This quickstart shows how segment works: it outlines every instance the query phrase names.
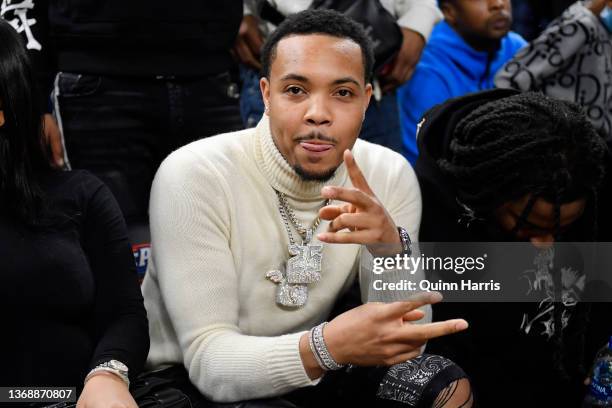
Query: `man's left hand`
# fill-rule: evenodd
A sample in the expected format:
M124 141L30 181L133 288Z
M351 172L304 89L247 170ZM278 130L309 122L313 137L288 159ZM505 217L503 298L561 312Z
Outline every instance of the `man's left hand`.
M400 86L410 78L419 60L426 41L421 34L407 28L402 27L401 30L403 35L403 39L401 47L394 61L390 71L380 77L383 92L390 92Z
M370 245L381 244L396 244L401 242L397 228L393 220L371 189L350 151L346 150L344 154L344 161L354 188L349 188L337 186L327 186L322 189L322 196L329 199L343 201L347 203L343 205L329 205L322 208L319 212L320 218L331 221L327 231L316 236L320 241L330 243L349 243ZM348 233L340 231L348 228Z

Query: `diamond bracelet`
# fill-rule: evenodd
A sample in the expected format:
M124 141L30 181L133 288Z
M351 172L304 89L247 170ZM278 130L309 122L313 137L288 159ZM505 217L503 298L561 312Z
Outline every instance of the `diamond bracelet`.
M319 366L326 371L342 369L345 365L336 362L329 352L325 343L323 335L323 330L328 322L323 322L309 331L309 344L312 352Z

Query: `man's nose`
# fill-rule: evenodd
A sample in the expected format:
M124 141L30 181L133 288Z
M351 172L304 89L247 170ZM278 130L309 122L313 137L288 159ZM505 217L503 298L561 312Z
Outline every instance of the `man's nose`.
M305 121L310 125L318 126L323 125L327 125L331 124L332 120L332 115L327 102L326 98L323 96L312 96L307 110L304 117Z
M504 8L505 2L508 0L489 0L488 5L490 10L499 10Z
M554 244L555 240L553 234L545 234L547 235L542 235L534 236L530 237L530 241L534 247L538 248L539 249L546 249L550 247Z

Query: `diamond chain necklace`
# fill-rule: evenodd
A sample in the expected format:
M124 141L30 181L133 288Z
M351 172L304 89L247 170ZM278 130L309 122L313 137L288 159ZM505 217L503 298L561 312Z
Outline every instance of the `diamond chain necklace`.
M290 257L283 267L268 271L265 276L277 285L276 294L276 303L281 306L293 308L305 306L308 296L308 284L319 281L321 277L322 245L311 243L314 232L320 224L321 220L319 216L308 229L299 222L293 210L289 205L285 194L275 190L279 201L279 210L289 238L288 250ZM290 223L295 227L302 239L302 243L298 244L294 241ZM324 206L328 205L331 201L329 199L325 201Z
M275 191L279 200L279 210L289 236L289 241L291 245L295 244L289 223L289 220L296 229L302 238L302 240L306 243L310 242L312 236L318 227L321 221L319 215L314 221L312 226L308 229L301 224L297 218L293 210L289 205L285 194L275 189ZM324 207L330 204L331 200L327 199L323 205Z

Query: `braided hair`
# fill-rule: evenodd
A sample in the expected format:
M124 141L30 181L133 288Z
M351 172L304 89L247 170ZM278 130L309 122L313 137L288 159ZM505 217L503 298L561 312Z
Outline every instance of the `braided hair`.
M512 232L516 232L526 220L536 200L542 198L554 204L555 240L559 240L560 210L561 204L585 197L591 213L590 237L582 237L587 241L597 240L597 192L604 176L604 157L606 150L605 144L577 104L553 99L538 93L529 92L499 99L485 104L472 111L457 124L446 157L437 162L444 174L454 180L458 201L482 220L489 220L496 209L502 205L529 195L529 199ZM553 317L554 321L555 365L562 377L568 378L563 362L562 309L558 303L560 299L561 278L559 271L553 269L553 278L556 289ZM575 318L584 324L588 318L590 307L586 304L576 312ZM584 331L580 335L580 354L584 354Z

